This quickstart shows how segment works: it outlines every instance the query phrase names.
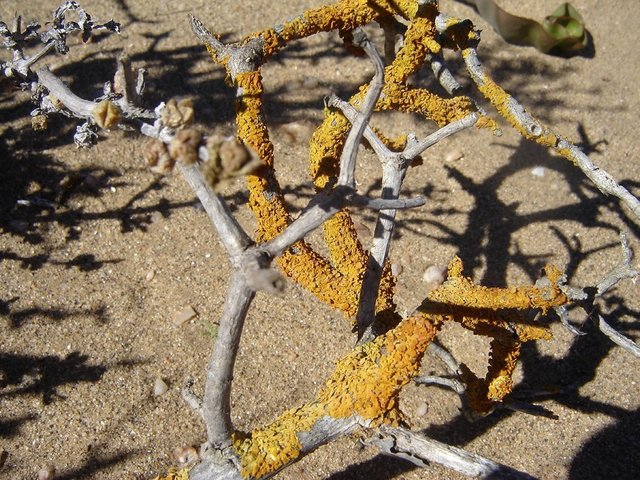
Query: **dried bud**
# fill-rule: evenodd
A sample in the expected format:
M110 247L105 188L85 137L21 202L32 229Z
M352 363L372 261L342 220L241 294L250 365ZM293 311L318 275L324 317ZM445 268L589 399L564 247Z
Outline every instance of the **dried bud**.
M167 174L171 172L175 163L168 151L164 143L157 139L152 139L147 142L144 151L144 156L146 163L150 166L152 171L163 174Z
M178 101L171 99L166 104L161 113L161 119L163 124L168 127L178 129L176 128L186 127L192 124L194 120L194 116L193 101L190 99L185 99Z
M236 177L255 173L264 165L260 158L258 157L243 144L233 137L229 138L225 138L219 135L212 135L207 141L207 148L209 155L209 160L203 167L203 173L208 184L215 190L219 184L224 183L230 179Z
M105 99L98 103L92 110L92 118L99 127L105 129L109 129L118 124L121 118L121 112L118 106L113 103L109 100Z
M180 161L187 165L192 165L196 163L198 159L198 148L202 135L196 129L189 128L177 132L174 138L171 142L168 150L173 160Z
M48 119L46 115L42 114L37 114L32 117L31 120L32 127L34 131L42 131L47 129L48 127Z
M221 144L219 149L220 163L223 171L229 173L238 172L249 161L251 157L245 146L234 138L230 140L226 141Z

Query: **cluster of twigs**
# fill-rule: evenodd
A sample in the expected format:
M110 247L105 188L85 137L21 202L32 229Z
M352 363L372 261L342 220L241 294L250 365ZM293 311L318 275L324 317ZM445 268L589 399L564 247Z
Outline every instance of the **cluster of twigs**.
M114 80L106 83L102 96L88 101L79 97L48 69L33 70L37 61L50 51L65 52L67 34L80 31L84 39L97 29L119 30L116 23L97 24L72 0L58 9L48 30L39 34L40 25L0 24L5 46L13 52L13 59L1 65L4 75L31 92L38 106L33 113L35 127L46 128L46 116L55 112L83 120L74 138L79 146L89 146L100 128L132 128L151 139L146 152L150 167L162 172L177 168L197 195L217 230L230 260L230 280L220 325L206 373L203 398L184 388L184 398L202 416L208 439L201 449L200 463L192 469L173 472L166 478L267 478L313 450L343 434L364 427L382 451L414 460L420 466L435 461L465 474L486 478L497 474L529 479L527 475L457 448L434 441L403 427L397 394L410 382L446 385L459 393L469 417L489 415L513 388L512 376L523 342L551 337L547 327L530 315L555 310L569 329L566 306L577 303L596 318L601 330L620 346L640 357L639 347L610 327L594 306L596 299L622 279L639 275L631 266L631 251L623 237L624 260L593 289L579 289L568 286L560 271L548 265L545 276L535 286L506 289L479 287L463 276L460 260L451 261L447 280L435 290L405 319L397 313L393 299L395 280L387 263L397 209L418 207L425 202L420 198L401 198L402 184L411 161L437 142L472 126L497 130L496 122L472 99L464 95L443 59L443 48L460 51L475 86L522 135L544 145L575 163L603 193L620 198L639 219L640 202L577 148L532 117L485 73L476 52L480 36L471 23L440 14L436 1L379 1L374 9L366 2L343 0L231 44L223 44L193 16L190 25L216 61L225 67L230 83L237 88L237 139L204 136L192 127L193 109L190 103L170 100L152 109L143 107L144 71L133 72L125 56L120 58ZM236 431L230 417L230 396L235 361L246 316L256 291L282 292L283 277L271 267L276 260L282 272L353 320L359 344L341 360L314 400L283 413L276 421L247 434ZM287 210L275 175L273 149L263 119L261 66L288 43L323 31L338 30L350 49L364 52L375 67L375 77L347 102L334 96L328 98L326 118L310 142L310 169L318 192L294 221ZM491 337L491 360L486 378L479 378L434 341L439 327L452 320L477 334ZM411 133L400 142L391 142L369 126L370 119L376 109L419 113L437 124L439 128L421 140ZM250 194L249 205L258 219L259 231L255 240L241 227L216 189L221 181L246 174ZM364 139L379 158L382 172L382 197L363 196L355 190L357 148ZM348 209L364 208L379 212L370 253L360 245ZM430 66L451 96L447 98L408 85L408 77L424 66ZM453 378L417 377L422 356L429 350L444 360ZM388 36L387 64L359 27L376 21ZM327 259L312 250L303 239L321 225L332 257ZM41 44L35 55L27 56L25 50L33 39ZM66 20L73 11L77 21ZM508 321L499 313L509 311Z

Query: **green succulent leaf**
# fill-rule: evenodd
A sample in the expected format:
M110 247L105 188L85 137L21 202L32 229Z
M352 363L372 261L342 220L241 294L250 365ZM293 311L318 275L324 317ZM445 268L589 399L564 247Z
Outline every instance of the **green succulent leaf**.
M581 15L570 3L564 3L557 7L552 14L545 18L542 23L526 18L511 14L501 8L492 0L475 0L475 6L480 14L506 41L517 45L532 46L544 53L567 55L575 54L587 47L589 35Z

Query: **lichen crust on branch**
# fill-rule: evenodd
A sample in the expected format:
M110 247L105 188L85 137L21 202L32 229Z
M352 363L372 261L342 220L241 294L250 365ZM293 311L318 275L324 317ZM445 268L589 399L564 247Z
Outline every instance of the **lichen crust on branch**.
M271 424L254 430L248 435L237 433L233 440L242 464L242 473L245 478L258 478L275 471L299 456L303 447L299 439L300 433L310 430L317 422L326 417L337 419L357 416L363 424L373 426L385 423L397 425L401 418L398 400L399 391L417 374L421 359L428 345L435 336L437 329L424 315L417 315L404 320L395 328L371 342L356 348L337 363L335 371L312 402L286 412Z
M487 414L492 410L494 402L498 402L511 392L513 385L512 376L518 361L521 347L524 342L551 338L551 332L546 325L529 320L523 312L538 311L544 314L550 309L569 303L569 299L559 286L563 278L562 273L552 265L545 266L545 272L549 281L546 287L531 286L500 288L492 288L475 285L472 280L463 276L463 266L461 260L456 257L450 263L447 279L441 287L429 293L419 310L429 314L441 315L442 321L452 320L478 335L491 337L488 371L484 378L479 378L466 366L462 365L462 378L467 386L467 394L469 405L476 413Z
M492 365L486 379L478 379L468 370L470 405L480 413L510 392L512 385L511 375L519 354L519 346L523 341L550 337L547 329L538 325L518 327L520 334L509 343L499 332L507 332L504 320L494 313L498 311L534 309L545 310L568 301L556 286L559 272L551 266L546 269L552 283L548 288L528 287L487 289L477 286L462 276L462 262L456 257L450 264L448 281L431 293L416 312L385 333L345 355L336 365L334 371L313 401L284 413L276 420L267 426L253 430L250 434L235 433L234 444L242 465L242 473L245 478L258 478L279 470L302 454L304 447L300 440L302 433L310 430L323 418L341 419L355 416L361 425L374 426L382 424L397 425L402 419L398 396L403 387L417 375L423 355L444 322L465 318L467 322L483 322L487 331L491 330L497 339L492 344ZM469 328L474 323L462 324ZM476 312L470 312L475 304ZM444 308L442 301L448 302Z

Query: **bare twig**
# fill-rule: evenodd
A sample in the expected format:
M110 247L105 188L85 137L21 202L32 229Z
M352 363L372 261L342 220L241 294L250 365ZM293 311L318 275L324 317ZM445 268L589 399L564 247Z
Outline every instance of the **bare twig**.
M375 210L407 208L413 208L423 205L425 201L421 197L403 200L399 199L371 199L357 194L349 187L338 186L328 192L321 192L314 197L296 220L291 223L283 232L264 244L260 248L267 252L274 258L278 256L289 247L317 228L343 208L351 205L369 208Z
M364 131L370 119L375 107L377 101L383 89L384 69L383 61L374 45L368 39L362 30L358 28L353 31L354 42L363 48L375 66L375 75L370 84L367 92L361 106L361 113L352 122L352 127L346 139L340 161L340 171L338 181L338 185L342 185L354 188L355 184L354 172L358 148L361 142Z
M211 357L206 372L205 391L202 406L202 412L206 427L208 443L216 450L225 450L231 447L233 428L230 413L230 395L233 376L233 370L243 327L247 312L255 294L247 285L243 272L234 271L231 277L223 312Z
M372 441L384 453L405 459L421 467L425 467L429 463L437 463L465 475L485 479L511 479L534 480L534 477L476 454L434 440L410 431L404 428L395 428L383 425L380 429L380 437Z
M640 273L632 267L633 253L629 245L625 233L620 233L620 239L622 250L622 260L610 271L591 289L581 289L564 285L562 287L567 296L583 308L589 316L593 318L600 330L615 343L636 356L640 356L640 346L610 326L599 312L599 308L594 305L594 300L601 297L614 286L624 279L636 279ZM569 321L566 307L562 306L555 309L563 325L575 334L582 334Z
M603 295L619 282L624 279L633 279L640 276L640 272L634 269L632 265L633 253L629 245L626 235L623 233L620 234L620 241L622 249L622 258L619 264L610 271L596 286L596 296L599 297Z
M212 190L202 177L202 174L197 165L187 165L179 164L179 168L185 179L197 196L218 232L220 239L231 257L236 257L244 251L253 243L251 239L234 218L229 208L222 198Z
M615 343L624 349L628 351L634 355L640 358L640 346L625 336L620 333L608 324L601 315L598 315L598 326L601 331L609 338Z
M533 118L515 98L505 93L501 105L505 110L501 112L527 137L536 140L540 139L542 143L547 144L555 140L555 142L549 145L553 150L579 167L583 172L602 193L619 198L632 211L636 218L640 220L640 201L625 188L615 181L611 175L601 168L595 165L584 152L567 140L556 134L550 129ZM481 90L485 88L490 80L485 71L479 59L475 48L467 47L463 55L467 69L471 77Z
M396 210L382 210L377 219L374 234L373 244L362 284L358 312L356 321L360 343L368 341L375 336L378 329L375 318L375 306L384 264L388 256L395 223ZM382 145L379 140L372 143L383 152L380 158L382 165L382 199L392 200L398 198L405 175L412 160L430 147L443 139L475 124L478 118L476 114L472 114L464 118L441 128L419 141L412 136L413 141L408 141L406 147L403 152L392 152ZM345 103L339 103L345 107L344 115L351 120L350 115L353 111L347 107Z
M182 396L186 403L201 417L204 422L205 419L204 414L202 406L202 399L198 396L192 391L193 379L190 378L185 385L181 391Z
M442 361L451 375L460 375L460 364L455 358L447 349L443 347L436 341L430 343L428 347L427 352L435 356Z
M458 394L462 396L466 392L466 388L463 383L456 379L437 376L429 375L425 375L414 378L414 383L421 385L438 385L446 387L452 390Z
M54 97L64 104L64 106L78 118L85 120L92 117L92 113L97 106L98 102L89 101L81 98L74 94L62 80L54 74L47 68L42 68L36 72L40 84L46 88Z

